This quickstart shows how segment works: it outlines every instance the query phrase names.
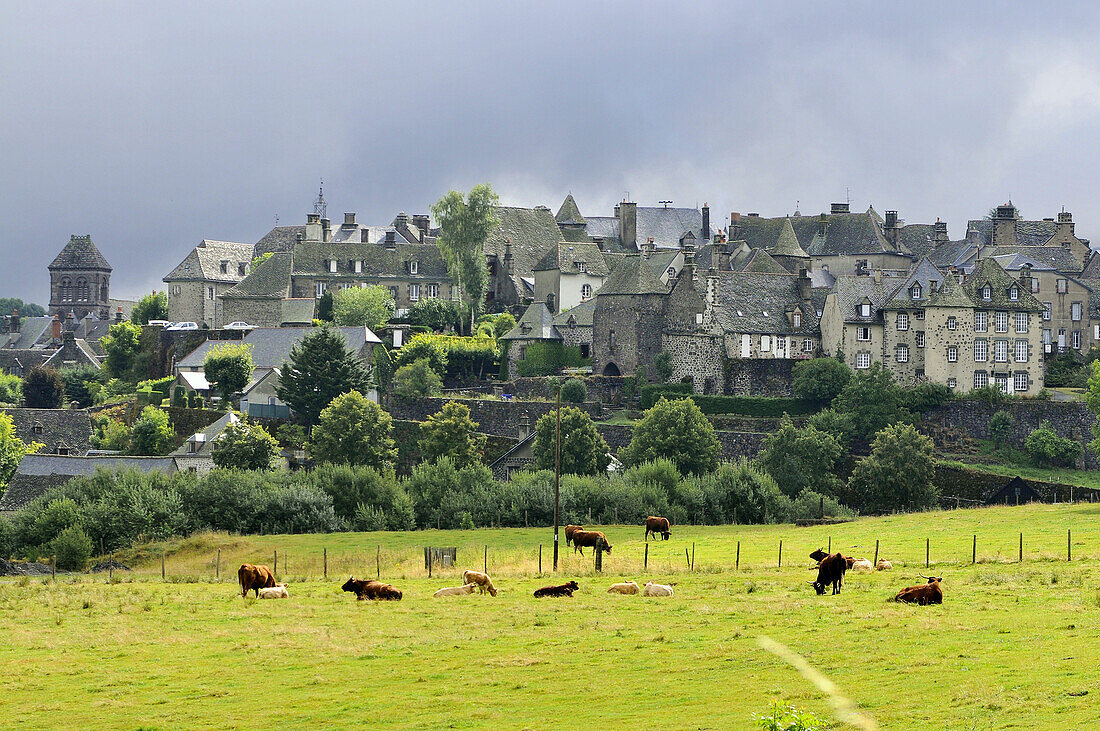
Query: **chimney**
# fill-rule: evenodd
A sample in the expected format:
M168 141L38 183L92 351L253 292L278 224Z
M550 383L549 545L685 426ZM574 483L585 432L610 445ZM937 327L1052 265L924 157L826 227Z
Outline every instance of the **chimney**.
M387 230L385 234L384 243L386 249L392 250L396 250L396 236L395 231L391 230Z
M122 306L118 306L116 312L116 317L115 315L116 322L121 322L123 319L123 310Z
M1030 264L1024 264L1020 271L1019 278L1020 288L1026 292L1032 292L1032 270Z
M521 441L526 439L530 435L531 431L530 417L525 413L521 416L518 431L518 437Z
M991 244L995 246L1006 245L1013 245L1017 244L1016 229L1017 210L1009 200L1009 203L996 207L994 215Z
M804 303L809 303L811 300L811 281L809 277L807 268L804 267L799 269L797 280L800 300Z
M360 239L361 243L369 243L369 227L363 227L360 231L361 238Z
M710 217L710 213L709 204L704 203L702 210L702 236L705 240L709 240L711 238Z
M60 315L55 315L51 323L51 338L54 340L60 340L62 335L62 324L60 319Z
M885 217L885 228L896 228L898 219L897 211L887 210Z
M1063 211L1057 215L1057 235L1059 240L1065 245L1069 243L1075 236L1074 231L1074 224L1072 220L1072 213Z
M712 266L707 273L705 295L704 299L708 310L710 310L716 305L719 280L715 269Z
M732 241L736 240L740 233L741 229L740 219L741 217L739 212L732 212L730 215L730 225L727 240Z
M620 231L620 237L622 242L625 247L632 248L637 246L637 204L633 202L624 202L619 205Z
M420 233L420 242L424 243L429 234L430 226L430 217L426 214L413 215L413 223Z
M886 211L884 235L889 243L896 248L899 228L897 211Z
M937 218L937 220L934 225L934 239L936 243L946 242L949 240L946 222L942 221Z
M830 213L833 214L846 214L850 212L850 204L846 202L844 203L832 203Z
M883 280L883 271L880 269L875 269L872 271L873 277L873 281L877 284L881 284Z
M312 242L319 242L323 240L323 228L319 214L313 213L307 215L307 223L305 229L305 240Z
M684 262L680 277L693 285L696 280L695 263L695 246L690 246L684 249Z
M715 244L713 251L717 258L717 269L721 271L731 271L731 246L727 243Z
M820 213L818 220L818 235L822 236L826 236L827 226L827 215L824 213Z
M70 310L67 316L65 321L64 328L67 331L72 331L75 327L76 320L74 311Z
M646 242L641 248L642 248L643 257L648 260L651 256L655 250L654 239L653 237L649 237Z
M353 212L344 212L344 220L343 227L347 227L350 228L356 226L356 214Z
M332 236L331 225L331 221L327 218L323 218L321 221L322 233L323 237L322 241L327 243L331 240Z
M505 250L503 266L506 273L511 274L513 266L513 260L512 247L510 238L506 238L505 243Z

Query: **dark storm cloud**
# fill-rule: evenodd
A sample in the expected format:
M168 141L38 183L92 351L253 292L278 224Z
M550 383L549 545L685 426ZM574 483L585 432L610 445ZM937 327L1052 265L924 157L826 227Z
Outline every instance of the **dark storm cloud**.
M586 214L606 213L626 193L644 205L666 198L687 205L710 201L721 221L729 210L813 214L851 190L853 207L897 208L908 221L948 220L953 238L963 236L965 223L1010 196L1029 217L1052 215L1063 205L1075 213L1082 235L1100 238L1096 135L1100 113L1100 53L1095 44L1097 13L1090 4L1060 5L1056 13L1033 4L907 4L896 11L881 3L734 4L542 3L348 3L336 4L182 4L4 3L0 8L0 210L4 226L0 294L45 301L48 263L72 233L90 233L115 268L114 294L133 295L160 286L160 279L203 237L253 242L273 224L301 222L322 176L333 220L352 209L366 222L387 223L398 210L422 211L446 189L490 180L508 203L557 206L570 189Z

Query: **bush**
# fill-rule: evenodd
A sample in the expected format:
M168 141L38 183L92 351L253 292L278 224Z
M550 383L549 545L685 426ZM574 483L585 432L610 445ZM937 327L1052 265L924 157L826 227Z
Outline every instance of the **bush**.
M644 418L636 425L630 444L620 451L620 459L628 466L663 458L668 459L675 463L682 474L702 474L714 469L721 449L713 426L693 401L685 399L670 400L662 399L646 412Z
M897 423L882 429L875 437L870 455L857 464L849 481L849 491L858 502L855 506L872 513L884 513L901 510L919 510L933 507L940 496L933 482L935 470L932 439L921 434L911 424Z
M666 350L661 350L654 359L654 373L660 383L667 383L673 375L674 367L672 356L670 352Z
M792 392L795 397L827 406L846 386L852 375L851 369L841 360L830 357L823 357L798 362L793 366Z
M152 456L168 454L175 447L176 435L169 422L168 414L160 409L153 406L146 406L142 411L140 417L135 421L131 431L131 452L136 455Z
M906 390L904 401L908 409L915 413L924 413L940 407L951 401L954 397L953 389L944 384L934 383L923 383Z
M834 472L837 463L844 455L845 450L838 439L828 432L821 431L811 424L797 429L788 415L783 415L778 429L766 438L763 449L757 459L761 467L774 478L788 497L794 497L807 489L835 496L840 483Z
M854 512L849 508L839 503L836 498L807 489L801 492L791 501L788 521L807 520L822 518L822 509L826 518L833 517L854 517Z
M1073 466L1082 453L1083 448L1081 444L1071 439L1059 436L1053 429L1049 421L1043 420L1038 429L1031 432L1025 440L1025 449L1032 461L1036 464L1042 466Z
M587 387L584 381L576 378L571 378L562 386L561 393L562 402L575 403L582 403L586 401L587 397Z
M434 331L439 332L450 330L457 330L462 326L463 314L458 303L436 298L422 298L411 306L408 318L412 324L429 328Z
M693 393L693 388L691 383L685 383L665 384L652 384L644 386L639 390L640 402L640 406L643 410L650 408L662 397L670 398L676 394L689 395Z
M65 529L54 538L50 545L50 550L55 557L57 568L68 571L82 571L93 553L93 545L91 540L80 527L70 527Z
M591 359L582 357L579 346L566 346L559 342L545 341L533 341L526 345L526 352L523 360L518 361L516 368L518 377L537 377L554 375L564 368L573 368L591 365Z
M1009 395L1004 392L999 386L993 385L989 385L984 387L970 390L964 397L968 400L974 400L994 404L1002 403L1009 400Z
M60 408L64 405L65 397L65 390L64 379L56 369L46 366L35 365L28 369L24 378L22 387L25 406L29 408L52 409Z
M1066 351L1049 360L1046 367L1044 382L1047 387L1055 388L1057 387L1086 388L1088 376L1091 371L1086 365L1081 363L1075 353L1071 351Z
M734 463L724 463L713 473L701 479L701 483L707 503L726 520L741 524L780 522L786 519L790 509L790 501L780 490L774 479L742 458Z
M1015 421L1012 415L1007 411L1002 409L994 413L991 418L989 424L989 430L991 438L997 448L1003 448L1011 437L1015 426Z
M15 406L19 405L22 398L22 381L18 376L0 372L0 404Z
M407 365L398 367L394 377L394 392L400 397L411 398L437 396L442 393L442 380L438 373L433 369L427 358L420 358Z

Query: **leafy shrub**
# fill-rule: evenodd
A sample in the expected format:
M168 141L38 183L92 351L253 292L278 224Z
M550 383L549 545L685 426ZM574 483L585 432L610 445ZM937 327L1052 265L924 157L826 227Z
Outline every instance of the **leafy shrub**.
M399 396L410 398L436 396L442 393L442 380L426 358L420 358L407 365L398 367L394 377L394 392Z
M852 375L851 369L841 360L829 357L823 357L798 362L793 366L792 391L795 397L827 406L846 386Z
M989 385L984 387L970 390L965 396L966 399L971 400L981 401L992 404L1002 403L1009 400L1009 395L1004 392L999 386L993 385Z
M64 529L53 540L50 545L50 549L56 560L57 568L69 571L82 571L93 552L93 546L91 540L80 527L75 526Z
M521 377L536 377L553 375L559 372L563 368L573 368L591 365L591 359L582 357L579 346L566 346L559 342L539 341L534 341L527 344L524 359L517 362L517 375Z
M693 388L691 383L681 383L669 384L664 383L660 384L652 384L644 386L639 390L640 401L640 405L643 410L651 407L662 397L670 398L675 394L679 394L688 395L693 393Z
M947 404L954 398L953 390L945 384L933 383L922 383L907 390L905 400L907 408L914 413L924 413Z
M1083 448L1081 444L1072 439L1059 436L1053 429L1049 421L1043 420L1038 429L1031 432L1025 440L1025 449L1031 459L1035 464L1043 466L1072 466L1081 454Z
M15 406L19 404L22 398L22 381L18 376L0 372L0 404L5 404Z
M562 386L561 393L562 402L575 403L583 403L587 398L587 387L584 381L576 378L571 378Z
M660 383L667 383L673 375L674 367L672 356L668 350L663 350L656 355L654 362L654 373Z
M757 725L765 731L816 731L827 727L826 722L810 712L799 710L795 706L783 707L776 701L773 705L770 713L762 715L754 715Z
M822 517L822 509L825 517L854 517L854 512L849 508L839 503L836 498L819 493L812 490L806 489L801 492L791 501L789 514L787 519L791 521L816 519Z
M989 430L991 438L996 446L1000 448L1004 447L1008 440L1011 438L1015 424L1013 416L1007 411L1002 409L994 413L990 419L989 426Z

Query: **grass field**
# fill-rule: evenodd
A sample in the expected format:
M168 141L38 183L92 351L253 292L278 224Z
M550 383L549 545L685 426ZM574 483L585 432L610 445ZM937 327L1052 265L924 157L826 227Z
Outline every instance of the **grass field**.
M266 726L344 728L369 722L391 728L544 728L581 722L595 727L752 728L752 717L778 699L831 718L829 700L787 663L760 648L758 638L766 635L801 654L883 728L1089 728L1100 718L1100 645L1100 506L1065 505L963 510L871 519L825 527L762 526L674 527L673 540L650 545L649 571L642 573L641 527L605 526L615 548L597 577L590 561L563 554L562 580L576 577L582 589L573 599L535 600L529 592L557 579L535 575L539 541L549 570L548 529L245 537L206 535L167 545L166 582L160 580L159 545L120 557L139 570L110 584L105 575L0 582L0 616L8 632L0 650L4 727L229 728ZM842 595L818 597L804 581L812 578L806 553L831 540L833 549L872 558L876 539L895 571L848 577ZM290 601L242 601L228 575L243 560L269 563L276 548L289 563ZM362 603L338 590L348 573L373 576L381 547L381 574L406 592L401 603ZM920 581L928 538L933 572L944 577L945 605L913 608L886 601L902 586ZM461 568L482 566L486 547L501 595L431 599L436 588L457 585ZM675 583L676 597L659 600L605 594L606 586L623 578ZM459 566L429 580L423 570L422 545L458 546ZM695 572L688 571L682 550L695 542ZM213 558L221 547L222 581L215 581ZM330 581L323 580L323 549L328 548ZM1018 564L1019 532L1024 532L1025 562ZM1072 529L1072 562L1066 561L1067 529ZM974 534L978 534L978 563L970 565ZM737 541L741 542L740 569L734 570ZM777 567L781 538L785 565Z

